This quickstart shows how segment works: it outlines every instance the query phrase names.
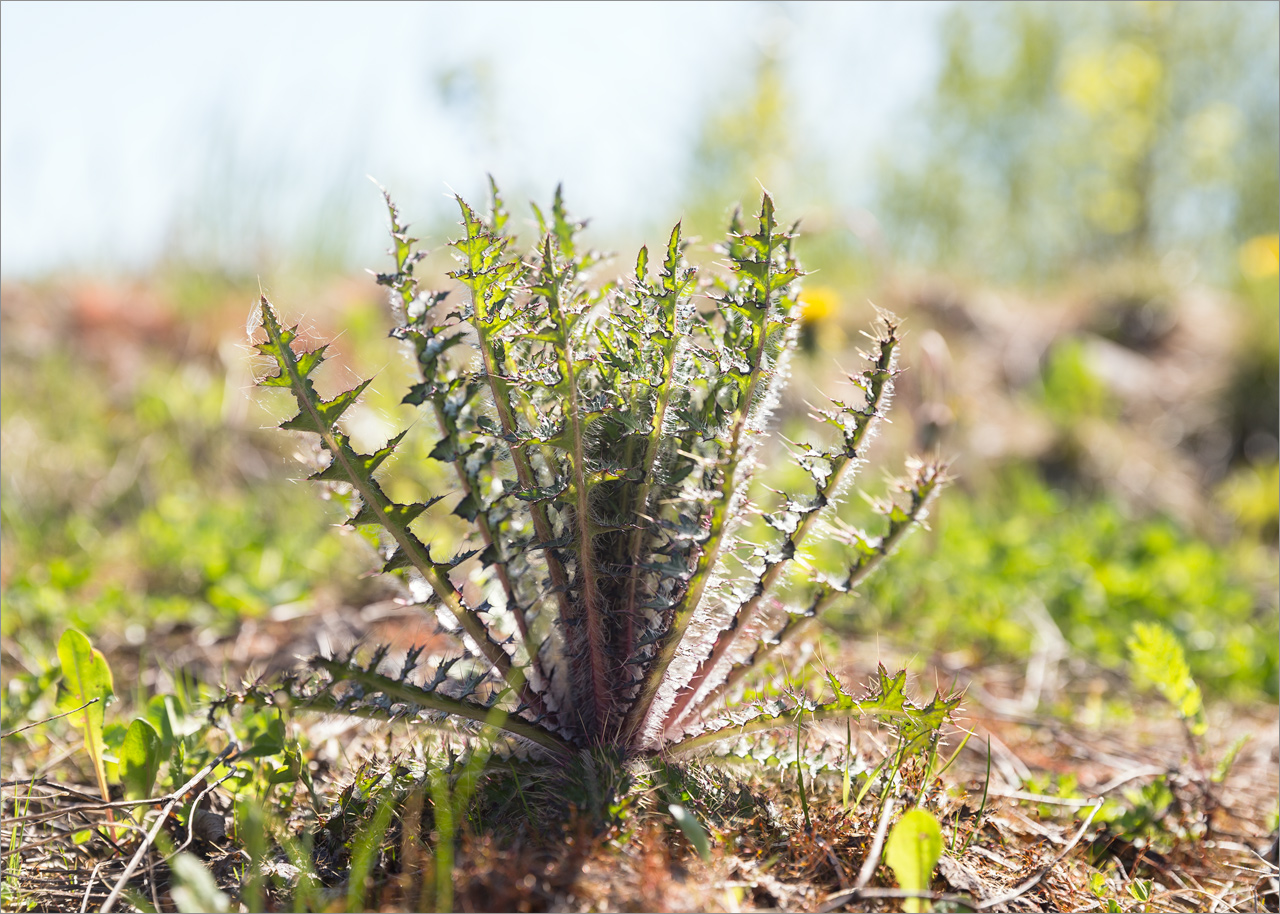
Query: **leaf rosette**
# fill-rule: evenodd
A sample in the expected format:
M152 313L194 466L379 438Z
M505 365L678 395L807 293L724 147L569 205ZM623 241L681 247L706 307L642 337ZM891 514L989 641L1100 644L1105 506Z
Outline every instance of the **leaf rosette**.
M722 247L728 271L703 279L685 257L687 244L678 223L655 262L642 247L630 277L602 284L591 275L601 256L585 247L558 189L547 219L536 206L537 241L520 257L503 200L493 184L487 215L458 199L463 233L452 245L462 302L450 308L450 292L421 290L413 272L423 256L388 196L395 269L376 278L389 289L398 323L391 335L409 346L421 377L402 398L431 417L439 434L428 459L452 466L457 488L418 502L398 503L386 493L381 470L403 441L404 432L367 455L354 448L341 420L366 389L368 380L324 400L312 381L328 347L306 350L263 297L260 351L274 366L258 383L290 391L298 409L280 428L317 435L331 462L311 478L348 485L360 503L349 524L380 528L387 550L383 571L411 577L451 619L462 653L434 659L412 649L395 668L385 648L368 657L318 657L291 687L315 707L379 718L460 721L560 757L602 745L629 755L693 751L726 739L791 725L803 714L817 720L864 715L888 723L909 743L934 733L959 700L937 696L925 706L904 697L905 675L882 672L867 695L855 700L832 676L830 701L793 697L773 706L732 704L744 686L794 643L809 621L856 588L927 515L930 503L947 480L945 464L913 459L890 493L874 502L882 533L845 528L834 516L892 399L900 322L882 311L861 368L848 376L855 396L831 401L814 419L836 431L834 445L792 445L792 457L813 483L809 492L778 493L778 505L763 515L754 502L760 453L796 347L802 270L793 252L796 230L780 225L768 194L750 222L735 214ZM434 556L420 527L443 510L470 524L472 543L451 557ZM833 530L848 548L843 573L818 577L803 558ZM758 514L774 535L769 543L749 544L741 533Z

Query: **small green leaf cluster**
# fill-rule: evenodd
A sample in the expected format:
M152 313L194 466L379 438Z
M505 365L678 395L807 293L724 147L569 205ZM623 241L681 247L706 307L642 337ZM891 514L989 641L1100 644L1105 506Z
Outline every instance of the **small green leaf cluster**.
M298 740L290 738L281 709L262 706L241 714L221 728L212 721L214 715L196 711L207 697L198 685L180 677L171 693L157 694L133 710L135 715L128 725L112 721L105 708L116 700L114 677L108 661L83 633L71 628L62 634L57 647L59 665L39 674L21 674L12 681L30 695L29 707L43 706L45 694L57 687L58 715L40 723L47 724L62 717L83 734L84 747L103 800L111 802L116 783L122 789L114 796L129 801L153 800L183 784L191 774L216 759L216 745L230 739L239 751L224 764L214 766L213 774L220 782L232 781L231 786L263 798L277 785L309 782ZM35 723L8 730L5 737L39 738ZM225 698L213 706L216 712L234 699ZM224 731L215 739L210 738L218 730Z
M105 656L80 631L69 629L60 637L57 648L61 677L57 706L83 734L84 746L92 764L98 787L105 802L112 801L109 782L116 779L123 786L124 800L144 800L152 798L161 764L175 749L174 721L170 715L148 713L133 719L127 728L117 724L106 724L106 706L115 699L114 678ZM170 710L168 705L160 705L154 710Z
M847 631L895 633L923 651L966 645L979 656L1024 659L1033 646L1026 610L1029 595L1042 603L1073 652L1105 668L1122 671L1128 667L1127 638L1135 621L1157 622L1173 631L1183 645L1188 666L1207 696L1249 700L1276 694L1280 656L1274 599L1268 579L1275 574L1274 562L1246 543L1216 544L1187 532L1167 517L1136 518L1115 500L1072 495L1045 484L1031 467L1014 464L1003 467L993 487L979 494L958 490L948 493L945 522L937 525L933 537L911 539L894 558L894 574L874 577L862 589L863 600L840 607L828 618Z
M59 704L60 710L73 716L73 721L83 731L85 748L92 762L96 779L104 801L110 801L105 768L106 751L103 739L103 729L106 703L114 697L113 677L104 656L91 645L87 637L75 630L67 630L58 642L58 655L63 674L63 684Z
M943 464L913 459L890 495L876 502L883 533L843 530L848 554L838 574L812 573L804 551L833 529L823 522L856 473L892 393L899 336L897 319L882 313L863 368L849 377L857 395L814 414L834 431L834 444L791 446L811 488L784 494L767 514L751 500L761 451L796 342L801 268L794 254L795 230L779 224L767 193L754 219L735 214L722 246L727 272L702 278L685 257L687 242L677 223L656 263L642 247L629 277L601 283L592 272L602 258L581 243L583 223L570 217L559 190L548 213L536 207L537 240L520 256L502 197L493 185L487 215L458 199L463 234L451 244L464 300L421 289L413 271L423 257L388 196L395 269L376 278L388 289L398 320L392 336L408 345L422 377L403 398L430 416L440 433L429 458L452 467L458 487L419 501L399 503L388 494L383 469L406 433L367 454L355 448L340 419L368 387L368 380L325 399L314 384L328 347L304 350L264 296L258 349L272 365L259 384L290 391L298 411L280 427L316 435L331 459L311 478L346 488L359 504L349 524L377 528L387 549L383 571L400 573L458 636L468 657L428 658L414 648L395 670L385 648L368 659L320 658L289 687L315 707L376 717L451 718L507 733L556 756L604 745L629 756L697 748L737 734L787 726L803 711L817 719L873 713L911 734L936 729L956 701L937 698L923 709L902 698L903 677L881 674L878 690L855 701L833 677L834 701L818 702L798 696L724 715L721 706L813 617L861 583L924 517L947 476ZM472 525L472 541L456 556L433 555L427 531L444 510ZM740 533L759 515L772 533L764 543L747 542Z

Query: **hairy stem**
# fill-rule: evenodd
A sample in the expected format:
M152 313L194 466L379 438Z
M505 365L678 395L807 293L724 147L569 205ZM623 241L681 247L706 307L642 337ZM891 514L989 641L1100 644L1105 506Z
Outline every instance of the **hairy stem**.
M581 582L587 634L586 638L596 734L604 733L610 708L609 691L606 679L605 633L597 563L594 552L594 525L591 518L590 497L584 442L584 418L580 404L569 330L562 308L561 291L565 273L556 273L551 239L549 235L544 241L542 256L544 275L539 289L546 297L555 330L554 350L561 379L560 387L565 398L565 411L571 431L570 451L576 504L574 510L578 542L578 574Z
M774 271L773 253L774 247L772 204L766 194L760 222L764 245L762 256L754 264L760 269L750 314L753 338L749 356L748 381L737 404L730 440L722 470L720 496L712 505L709 531L684 596L675 609L670 629L647 673L624 728L627 737L633 740L643 727L663 679L682 642L685 633L699 605L723 546L726 527L740 481L737 475L743 464L743 437L757 390L764 379L763 363L768 334L768 323L772 306Z
M791 563L821 515L834 506L836 495L848 474L856 469L861 460L860 452L892 389L891 379L897 342L896 325L888 324L886 333L879 341L879 349L875 363L866 374L868 401L857 415L858 420L843 449L832 461L832 471L816 492L817 508L804 516L788 539L783 558L771 564L760 581L755 593L738 608L730 625L722 634L668 712L666 722L668 728L676 727L686 715L694 698L740 636L754 621L765 598Z
M910 491L910 504L902 517L891 520L889 532L875 544L874 549L853 565L847 578L839 587L826 582L819 586L807 610L791 615L773 638L760 643L751 657L731 670L725 680L710 690L693 705L693 711L700 714L726 696L744 679L757 670L775 653L787 643L810 621L826 610L840 597L861 584L894 550L912 529L923 519L932 500L946 481L945 466L930 466L923 469L917 486Z

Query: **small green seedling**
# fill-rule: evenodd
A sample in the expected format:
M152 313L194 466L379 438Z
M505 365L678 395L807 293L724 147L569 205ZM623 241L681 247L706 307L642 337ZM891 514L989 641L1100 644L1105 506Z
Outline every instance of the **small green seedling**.
M378 853L395 812L394 791L388 788L384 793L367 825L359 831L353 841L351 860L351 871L348 883L346 911L368 910L365 905L366 883L377 861ZM451 869L445 882L451 888L444 898L449 903L437 909L447 911L452 910L451 883ZM450 835L450 846L452 846L452 835Z
M1097 898L1101 899L1107 894L1108 890L1106 875L1098 870L1089 875L1088 889Z
M1132 633L1127 642L1138 677L1152 684L1172 706L1194 736L1202 736L1207 728L1200 689L1192 677L1182 647L1173 633L1159 624L1139 622L1134 624Z
M811 834L813 827L806 795L802 765L802 740L803 728L802 724L803 708L797 714L796 735L796 771L797 783L806 829Z
M114 695L111 671L102 653L93 648L87 637L79 631L71 629L63 633L59 641L57 651L63 674L63 689L59 702L59 709L74 711L70 718L83 730L85 748L91 758L101 794L105 802L110 802L105 767L105 748L103 733L105 705Z
M885 860L893 870L901 888L913 892L929 892L933 871L941 857L943 846L941 830L937 820L930 812L916 808L903 815L890 834L885 847ZM932 910L932 906L926 899L908 897L904 902L904 910L912 913Z
M470 755L451 789L448 770L443 766L434 766L430 773L430 787L435 819L437 841L435 850L437 911L453 911L453 879L455 835L465 820L466 813L493 750L492 742L481 742ZM485 722L491 728L499 727L503 716L501 710L494 708Z
M671 815L676 824L688 839L704 862L709 861L710 857L710 840L707 832L697 818L682 805L673 803L668 808Z
M842 782L842 809L848 810L851 790L850 767L853 751L851 722L846 719L846 748L843 767Z
M1139 910L1144 912L1149 910L1147 904L1151 897L1153 884L1150 880L1144 880L1138 879L1130 881L1127 885L1127 890L1132 897L1140 903Z

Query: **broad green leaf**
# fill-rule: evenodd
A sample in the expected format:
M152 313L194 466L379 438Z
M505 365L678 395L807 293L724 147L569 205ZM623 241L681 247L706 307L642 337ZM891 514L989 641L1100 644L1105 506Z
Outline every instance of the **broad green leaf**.
M109 799L105 777L103 728L105 705L113 696L113 682L110 668L101 652L93 648L87 637L79 631L68 629L60 638L57 651L63 675L64 688L58 706L64 710L71 710L93 702L70 716L71 720L83 729L85 747L93 762L100 789L105 799Z
M885 861L894 872L900 887L907 891L925 892L930 890L933 871L941 857L943 841L939 823L930 812L916 808L905 813L891 832L885 846ZM926 899L904 898L904 910L908 912L920 912L931 910L931 905Z
M256 758L280 754L285 749L286 731L282 717L276 716L267 720L265 725L254 737L250 748L240 754L240 758Z
M140 718L134 720L128 728L119 755L119 768L127 799L145 799L150 797L158 772L161 755L161 739L155 728L146 720Z
M689 840L704 862L710 859L710 842L708 834L698 819L683 806L679 804L669 804L669 810L673 819L677 825Z
M105 723L103 729L103 735L104 757L110 762L117 763L119 758L111 753L117 753L122 746L127 733L127 727L119 723Z

